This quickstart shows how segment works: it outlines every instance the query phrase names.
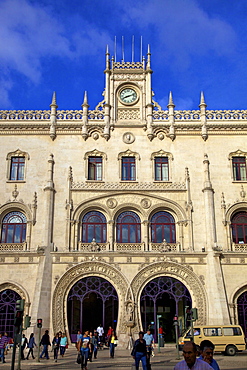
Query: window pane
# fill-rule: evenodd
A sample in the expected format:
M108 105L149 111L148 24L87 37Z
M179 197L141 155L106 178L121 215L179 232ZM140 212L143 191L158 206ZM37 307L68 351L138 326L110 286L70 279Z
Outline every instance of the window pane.
M24 174L25 158L23 157L12 157L11 160L10 178L10 180L24 180Z
M136 178L135 159L134 157L122 157L122 180L127 181L134 181Z
M232 160L233 172L233 176L234 180L241 181L239 180L246 181L247 178L246 173L246 158L244 157L233 157Z
M98 181L102 180L102 157L89 157L88 160L88 179L91 180L98 180Z
M168 181L169 179L169 175L168 158L166 157L156 157L154 162L155 164L155 180L158 181Z

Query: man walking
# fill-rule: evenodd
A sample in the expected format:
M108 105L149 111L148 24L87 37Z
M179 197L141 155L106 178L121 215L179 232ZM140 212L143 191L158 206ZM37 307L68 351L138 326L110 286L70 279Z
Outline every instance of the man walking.
M153 348L154 342L154 338L149 328L146 333L144 335L144 340L146 341L147 353L147 370L151 370L151 367L150 360Z
M42 337L41 341L41 345L43 345L43 350L41 354L40 353L40 358L42 358L44 354L45 356L46 357L44 358L49 359L48 350L48 346L51 346L49 334L49 332L50 331L46 330L44 335Z

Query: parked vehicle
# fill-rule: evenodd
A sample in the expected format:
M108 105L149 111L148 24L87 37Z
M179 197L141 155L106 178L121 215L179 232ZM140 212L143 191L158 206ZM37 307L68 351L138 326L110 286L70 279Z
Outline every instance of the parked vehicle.
M237 325L203 325L201 326L195 325L193 329L194 331L194 340L195 344L199 346L202 340L209 339L215 346L215 351L225 352L223 353L230 356L234 356L238 351L242 351L246 349L246 340L241 326ZM187 328L184 332L180 338L179 336L179 348L181 349L186 341L192 340L191 328Z

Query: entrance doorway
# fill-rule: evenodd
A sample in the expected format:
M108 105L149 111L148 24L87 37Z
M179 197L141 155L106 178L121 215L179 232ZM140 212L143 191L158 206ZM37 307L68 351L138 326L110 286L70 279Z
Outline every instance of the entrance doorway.
M146 330L150 328L153 333L156 341L157 339L157 333L158 317L159 319L159 323L163 330L164 334L164 338L166 342L175 341L175 332L173 324L173 320L174 316L178 316L179 329L180 333L189 324L185 322L185 313L186 307L191 308L192 300L189 292L185 285L175 278L163 276L150 281L144 288L141 295L141 313L143 329Z
M246 338L247 336L247 291L245 291L238 297L237 304L238 310L238 314L239 326L240 324L242 328Z
M0 292L0 332L5 333L3 332L7 332L8 336L12 338L13 338L14 334L14 321L15 313L16 301L20 299L21 299L20 295L14 291L9 289L7 289Z
M117 293L113 285L103 278L92 276L79 280L71 289L68 296L68 320L69 330L72 342L76 342L76 335L79 329L82 333L86 330L92 331L98 327L101 323L106 333L108 327L111 326L116 330L118 311L118 298Z

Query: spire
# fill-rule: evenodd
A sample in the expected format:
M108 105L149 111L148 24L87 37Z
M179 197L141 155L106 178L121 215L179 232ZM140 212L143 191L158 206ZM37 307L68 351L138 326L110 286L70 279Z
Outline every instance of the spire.
M151 69L151 55L150 48L150 44L148 44L147 60L147 66L146 64L147 68L147 69Z
M50 131L49 133L52 140L54 140L56 137L56 126L57 118L56 120L57 109L58 107L56 103L56 93L55 91L53 92L52 101L50 105L51 110L50 121Z
M169 97L169 101L167 106L169 111L168 114L170 126L169 130L169 134L168 135L172 141L174 140L176 135L175 136L175 132L174 121L175 121L174 116L174 109L175 105L173 101L172 93L170 90Z
M84 100L82 106L83 107L89 107L88 102L87 91L85 91L84 94Z
M106 70L109 70L110 68L110 59L109 48L107 44L106 47Z
M204 94L202 90L201 92L200 103L199 107L201 108L201 106L204 106L206 109L207 106L205 102Z
M171 90L169 94L169 100L167 108L168 106L168 108L171 107L175 107L175 103L174 105L173 98Z
M83 115L82 119L83 123L82 128L82 136L85 141L88 137L87 122L88 124L88 108L89 108L87 95L87 91L85 91L84 94L84 100L82 105Z
M206 112L206 108L207 106L205 102L204 94L201 90L200 102L199 106L200 110L200 117L202 125L201 135L204 141L206 141L208 137L208 133L206 123L207 123Z

